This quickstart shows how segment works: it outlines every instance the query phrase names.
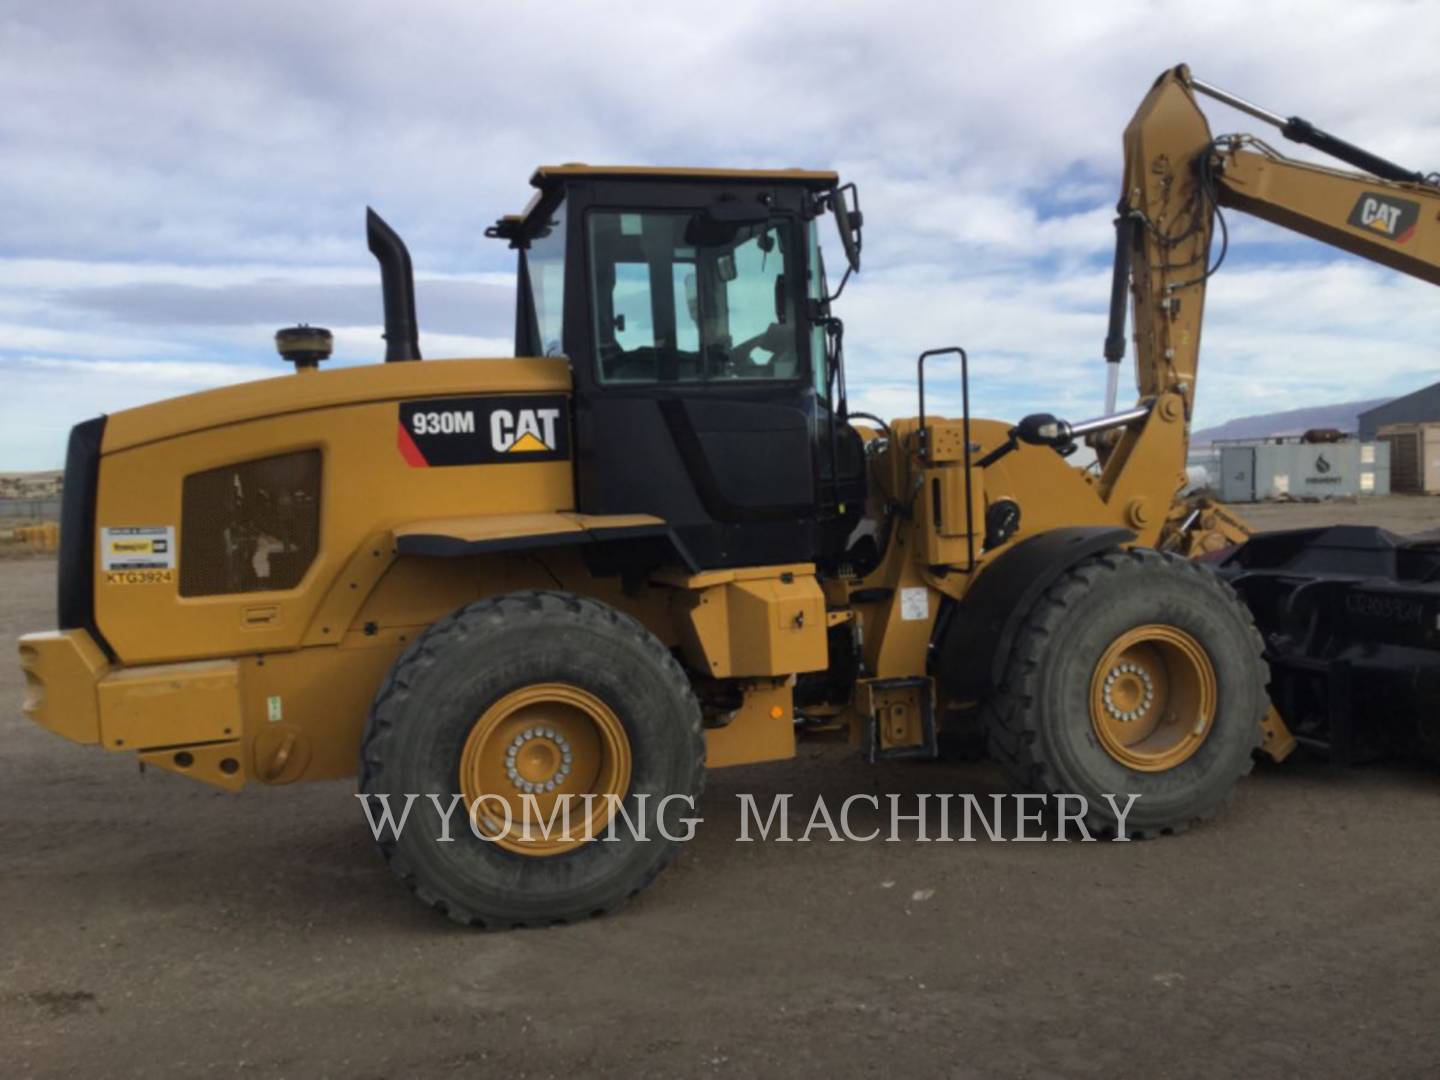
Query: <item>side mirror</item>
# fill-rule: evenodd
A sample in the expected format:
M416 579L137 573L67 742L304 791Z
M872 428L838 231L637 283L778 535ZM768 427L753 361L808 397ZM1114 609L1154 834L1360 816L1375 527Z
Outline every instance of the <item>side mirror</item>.
M837 188L830 199L845 256L851 271L859 272L862 241L863 215L859 206L857 188L853 182Z

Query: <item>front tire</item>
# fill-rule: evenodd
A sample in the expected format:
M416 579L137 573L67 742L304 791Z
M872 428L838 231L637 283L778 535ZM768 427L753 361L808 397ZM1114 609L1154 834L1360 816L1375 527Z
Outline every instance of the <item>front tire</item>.
M1115 833L1120 823L1106 793L1124 807L1129 794L1139 795L1124 823L1127 837L1182 831L1195 821L1212 818L1230 797L1237 781L1251 770L1267 705L1262 645L1248 612L1231 590L1204 566L1144 548L1100 554L1075 566L1044 593L1026 617L1018 633L999 689L983 706L990 755L1020 787L1043 794L1082 794L1088 802L1087 825L1104 835Z
M504 595L472 604L430 627L397 661L372 706L361 748L360 795L386 796L397 811L408 793L421 795L404 830L379 837L379 848L394 872L424 902L466 925L493 928L560 923L610 911L644 888L674 858L703 788L705 758L699 707L683 672L663 645L638 622L599 602L565 593L536 591ZM527 796L544 817L567 795L575 808L570 834L526 833L520 824ZM456 793L463 797L444 843L436 810L451 804ZM514 829L506 829L502 805L512 808ZM468 810L479 802L474 821L483 836L476 836Z

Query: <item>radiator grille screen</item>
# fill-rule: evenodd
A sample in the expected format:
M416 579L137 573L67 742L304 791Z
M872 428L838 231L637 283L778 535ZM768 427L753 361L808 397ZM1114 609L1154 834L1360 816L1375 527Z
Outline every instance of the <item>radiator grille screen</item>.
M180 547L180 595L201 596L290 589L300 582L318 549L321 454L317 449L258 459L192 474L184 479Z

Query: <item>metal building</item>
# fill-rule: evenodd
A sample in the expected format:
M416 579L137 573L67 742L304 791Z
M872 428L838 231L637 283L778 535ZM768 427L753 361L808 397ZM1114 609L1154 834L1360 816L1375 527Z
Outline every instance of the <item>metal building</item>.
M1325 498L1360 495L1382 495L1390 493L1390 447L1387 443L1274 441L1273 442L1220 446L1220 496L1223 502L1251 502L1282 497L1303 498Z
M1392 491L1421 494L1440 494L1440 423L1403 423L1383 425L1379 430L1379 439L1390 447Z
M1418 423L1440 421L1440 381L1433 384L1360 413L1358 417L1359 435L1360 442L1374 442L1382 425Z

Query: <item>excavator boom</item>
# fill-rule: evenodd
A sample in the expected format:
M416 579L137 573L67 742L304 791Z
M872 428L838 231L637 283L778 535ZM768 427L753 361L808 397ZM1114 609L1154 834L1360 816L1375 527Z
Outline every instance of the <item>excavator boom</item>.
M1288 119L1195 78L1182 65L1161 75L1144 99L1125 133L1124 186L1118 208L1115 273L1106 354L1113 388L1123 351L1127 299L1133 304L1136 380L1142 402L1177 393L1193 409L1206 287L1229 247L1224 210L1238 210L1433 284L1440 284L1440 178L1407 169L1292 116ZM1265 639L1272 700L1285 726L1272 719L1266 733L1288 730L1342 762L1397 750L1440 755L1440 686L1440 641L1429 627L1440 626L1440 587L1434 580L1440 543L1393 536L1378 529L1349 526L1255 536L1224 560L1220 570L1245 600ZM1192 497L1173 506L1159 545L1193 556L1245 539L1249 529L1225 507ZM1210 96L1277 128L1285 138L1315 148L1359 172L1291 159L1251 134L1212 135L1195 95ZM1130 430L1098 447L1107 487L1124 483L1138 433ZM1143 456L1187 453L1188 425L1184 437L1147 443ZM1216 226L1222 237L1219 252L1212 251Z
M1440 188L1425 183L1388 181L1289 159L1253 136L1235 136L1220 141L1217 152L1221 155L1219 202L1432 284L1440 284L1440 229L1430 227L1440 220Z
M1123 184L1117 210L1115 267L1105 357L1108 364L1107 413L1115 413L1119 369L1124 353L1127 309L1134 309L1135 383L1142 404L1175 392L1186 402L1188 418L1193 413L1206 289L1229 247L1224 210L1239 210L1420 279L1440 285L1440 188L1435 177L1413 171L1339 138L1296 116L1288 119L1198 79L1183 64L1159 76L1125 130ZM1194 555L1243 540L1249 529L1207 499L1191 498L1174 503L1160 546ZM1288 139L1317 149L1364 173L1293 160L1251 134L1213 135L1196 95L1216 99L1276 127ZM1103 468L1100 490L1107 492L1124 483L1139 433L1129 430L1095 442ZM1188 423L1184 437L1146 446L1144 458L1152 470L1156 453L1169 455L1168 468L1182 473L1188 450ZM1221 236L1218 253L1213 242L1217 226Z
M1225 234L1224 208L1239 210L1422 280L1440 285L1440 178L1423 176L1321 131L1300 118L1284 118L1192 77L1184 65L1163 73L1146 96L1126 130L1123 189L1118 206L1116 280L1129 279L1135 321L1136 379L1141 399L1177 389L1193 403L1206 285L1224 257L1229 235L1223 235L1221 251L1212 256L1212 237L1217 223ZM1251 134L1213 135L1195 94L1206 94L1276 125L1287 136L1368 170L1361 174L1290 159ZM1106 360L1117 364L1123 355L1124 291L1118 288L1113 295Z

